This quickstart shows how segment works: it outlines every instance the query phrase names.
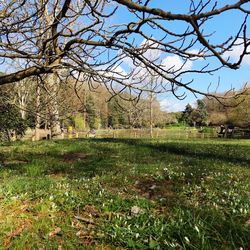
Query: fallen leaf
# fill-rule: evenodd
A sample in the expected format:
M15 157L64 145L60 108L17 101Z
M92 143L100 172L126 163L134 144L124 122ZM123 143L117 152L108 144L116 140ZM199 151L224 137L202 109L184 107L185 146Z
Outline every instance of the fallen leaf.
M48 236L49 240L50 240L55 237L55 236L61 232L61 228L59 227L57 227L53 230L55 231L50 232Z

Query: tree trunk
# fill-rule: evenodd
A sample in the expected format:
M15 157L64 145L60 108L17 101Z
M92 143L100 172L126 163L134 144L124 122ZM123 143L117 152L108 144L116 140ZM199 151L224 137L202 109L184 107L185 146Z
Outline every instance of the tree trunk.
M59 86L59 80L56 74L57 73L53 73L48 75L46 80L48 89L49 91L49 95L50 101L48 105L50 105L50 116L49 120L50 126L51 136L55 135L59 135L61 132L60 120L59 113L59 108L57 98Z
M153 138L153 92L150 92L150 101L149 99L150 105L150 138Z
M41 120L40 117L40 98L41 90L39 84L37 84L36 93L36 113L35 130L35 135L34 140L36 140L36 141L40 139L40 132L39 132Z

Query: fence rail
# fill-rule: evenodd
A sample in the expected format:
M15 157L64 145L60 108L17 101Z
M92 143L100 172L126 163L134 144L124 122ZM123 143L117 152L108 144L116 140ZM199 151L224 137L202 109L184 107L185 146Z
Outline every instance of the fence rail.
M91 134L90 130L86 131L73 131L69 133L65 133L54 137L56 139L63 139L86 138L142 138L151 138L149 129L101 129L97 130L95 134ZM209 139L218 138L218 132L216 128L209 128L209 130L201 131L195 128L172 128L160 129L156 128L158 129L153 129L153 138L160 139L178 139L182 140L187 139ZM236 138L245 138L244 134L238 132L237 132L231 137ZM25 134L24 140L32 139L32 133Z
M153 138L159 138L179 139L200 138L213 138L217 137L217 132L213 130L209 132L199 132L197 129L193 128L187 129L154 129L153 132ZM116 129L114 130L98 130L96 136L98 138L150 138L150 130L146 129Z

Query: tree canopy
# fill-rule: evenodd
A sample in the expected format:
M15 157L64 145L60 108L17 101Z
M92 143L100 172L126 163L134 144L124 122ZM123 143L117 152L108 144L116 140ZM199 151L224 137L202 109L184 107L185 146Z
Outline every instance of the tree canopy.
M145 0L115 0L111 1L105 0L80 1L64 0L8 0L0 2L0 62L5 69L19 60L21 66L17 69L13 68L0 78L0 85L17 81L34 75L41 76L56 72L60 77L66 72L73 77L91 85L95 82L102 82L112 94L118 94L125 91L139 94L149 88L147 79L149 75L154 76L154 92L170 91L179 98L184 98L186 89L194 93L212 95L201 91L189 83L193 82L181 80L186 74L195 73L209 74L223 67L238 69L245 55L249 54L250 41L248 37L247 22L250 11L249 4L250 0L241 0L228 2L211 0L199 1L189 0L181 3L181 9L177 11L167 3L163 6L161 1ZM210 24L216 29L216 22L220 22L219 17L224 14L235 16L241 21L240 25L231 24L232 28L229 33L222 30L217 30L221 38L220 42L214 38ZM235 49L240 49L241 53L235 62L227 53ZM199 60L203 62L196 67L190 67L191 63ZM176 91L180 88L184 89L182 93ZM171 65L172 59L177 59Z

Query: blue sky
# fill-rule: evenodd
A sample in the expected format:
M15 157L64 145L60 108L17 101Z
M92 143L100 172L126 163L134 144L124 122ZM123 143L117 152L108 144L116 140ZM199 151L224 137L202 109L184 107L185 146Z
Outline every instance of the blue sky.
M183 81L188 81L193 79L192 87L201 91L206 92L209 85L211 85L209 91L225 92L231 88L240 89L246 82L250 82L250 55L245 58L241 67L237 70L223 69L211 75L195 74L188 74L183 77ZM208 21L205 27L207 35L209 33L215 32L210 38L215 44L219 43L227 37L235 34L245 16L236 11L231 11L230 13L224 14ZM162 94L158 96L158 100L160 101L162 109L169 111L176 111L183 110L187 103L193 104L197 101L193 94L186 91L187 98L183 101L177 100L172 94ZM188 9L190 1L188 0L151 0L149 6L152 7L159 7L167 11L170 11L174 13L186 13ZM106 26L119 23L121 24L125 24L135 20L135 17L123 7L113 16L108 20ZM179 22L161 22L176 31L177 30L183 29L183 24ZM158 38L164 35L158 30L153 31L146 28L144 30L148 35L152 34L153 37ZM170 54L165 54L163 57L170 60L165 60L169 63L178 63L178 57ZM241 51L240 47L238 49L230 52L231 61L237 61L239 55ZM189 65L189 69L195 69L201 67L202 64L207 63L201 60L199 60ZM235 3L238 0L220 0L217 7L227 4ZM131 37L131 39L136 38L135 44L139 45L145 42L143 38L136 35ZM211 65L217 65L219 61L212 59L209 61ZM4 72L8 65L0 65L0 70ZM127 67L126 62L121 66L125 72ZM250 30L250 18L247 22ZM216 0L211 0L211 7ZM248 29L248 37L250 37L250 32ZM248 4L248 9L250 9L250 4ZM200 48L192 48L197 50ZM198 98L202 98L199 95Z
M209 92L217 91L218 92L224 92L232 88L239 90L246 82L250 82L250 56L247 56L244 60L239 70L233 70L224 68L216 72L212 75L194 74L187 75L182 79L186 81L194 79L193 88L206 92L209 85L210 87ZM245 16L237 11L231 11L231 12L217 16L213 19L208 21L205 27L207 33L214 33L210 38L215 44L220 42L230 36L234 36L239 28ZM182 101L177 100L172 94L162 94L158 96L162 109L169 111L178 111L184 109L187 103L192 104L196 102L196 98L192 93L186 92L187 97ZM164 9L173 13L185 13L187 12L190 1L184 0L167 1L161 0L153 0L149 6L152 7L159 7ZM116 17L119 22L124 23L132 20L133 16L122 14L122 10ZM242 49L239 46L239 48L230 52L229 55L232 61L236 62ZM218 1L218 7L227 4L231 4L236 2L236 0ZM197 61L192 64L191 70L197 67L200 67L203 62ZM182 24L173 22L169 25L174 25L175 29L177 30L182 28ZM217 65L218 61L211 59L209 61L211 65ZM247 22L249 30L250 28L250 18ZM154 32L153 36L157 38L157 32ZM137 42L139 43L144 41L139 39ZM250 30L248 31L248 37L250 37ZM211 1L211 6L212 6L215 1ZM248 9L250 9L250 5L248 4ZM198 98L202 98L200 95Z

